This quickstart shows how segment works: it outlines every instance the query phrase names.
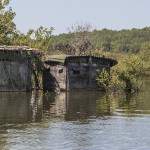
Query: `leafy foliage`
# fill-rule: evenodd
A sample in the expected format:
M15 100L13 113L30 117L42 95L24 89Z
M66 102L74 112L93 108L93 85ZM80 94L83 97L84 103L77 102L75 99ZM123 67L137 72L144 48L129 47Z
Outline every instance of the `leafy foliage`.
M14 44L17 45L24 45L35 48L41 49L47 51L49 50L49 46L51 45L52 39L52 32L54 29L53 27L47 28L42 26L40 27L39 28L34 30L32 29L29 30L26 35L19 32L16 33L14 40Z
M14 24L13 20L15 16L15 14L10 7L7 11L6 8L6 7L9 3L9 0L2 0L4 1L0 1L0 44L3 45L8 45L12 44L11 41L15 32L16 28L15 24Z
M124 89L124 90L132 92L138 90L141 86L142 83L140 81L142 73L144 72L143 61L140 55L131 54L129 55L113 53L107 52L105 55L108 57L114 58L118 60L118 65L114 66L112 69L110 75L109 72L107 70L103 70L98 74L97 81L99 85L103 85L103 87L107 90L111 88L115 89L118 88ZM99 55L104 55L104 54L102 51ZM97 55L99 54L97 52L96 55Z
M102 71L100 71L99 70L98 75L96 79L96 80L99 86L105 90L109 90L108 89L110 85L110 76L109 72L105 69L103 67Z

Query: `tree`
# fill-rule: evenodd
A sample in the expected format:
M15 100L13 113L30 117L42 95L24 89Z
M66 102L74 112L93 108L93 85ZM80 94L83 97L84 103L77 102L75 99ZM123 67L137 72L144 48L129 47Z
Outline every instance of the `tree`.
M84 24L86 25L74 25L69 29L69 33L73 35L71 40L70 45L74 48L75 52L72 53L76 55L81 55L86 54L84 53L88 50L91 50L93 46L92 45L91 41L89 37L89 33L91 30L92 26L88 24Z
M33 36L31 38L35 39L36 40L40 40L38 41L42 40L45 40L51 38L52 34L52 31L55 29L52 27L48 28L41 26L36 30L32 30L32 29L28 31L28 35Z
M104 42L102 44L102 49L105 51L111 51L112 49L112 47L111 38L106 37L104 40Z
M8 6L8 5L10 1L11 0L1 0L0 3L0 45L9 45L13 43L11 43L11 39L12 39L16 29L16 27L13 21L14 17L15 17L15 13L13 12L11 8L7 9L6 10L6 6Z
M15 33L13 41L15 45L25 45L33 48L37 48L43 50L47 50L45 51L49 50L49 48L52 44L51 45L52 36L52 32L54 29L53 27L47 28L42 26L37 29L31 29L26 33L28 34L23 34L18 31Z
M52 37L52 33L54 29L53 27L45 28L47 27L40 26L38 29L34 30L29 30L26 36L29 40L30 38L29 42L31 42L30 45L30 46L41 49L45 50L49 50L49 49L51 42Z

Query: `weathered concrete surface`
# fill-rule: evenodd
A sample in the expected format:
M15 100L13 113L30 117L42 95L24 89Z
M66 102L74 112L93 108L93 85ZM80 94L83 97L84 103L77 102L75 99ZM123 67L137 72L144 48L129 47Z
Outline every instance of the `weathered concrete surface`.
M34 88L36 89L40 89L42 84L40 84L40 73L39 69L40 67L42 71L41 63L40 59L42 54L39 50L31 49L27 47L23 46L0 46L0 91L30 91Z
M96 82L97 69L102 69L102 67L99 67L95 64L91 64L91 65L83 63L84 64L70 63L69 62L67 69L68 67L67 72L67 89L71 90L72 89L86 89L88 88L95 89L99 87L97 85Z
M45 89L46 90L50 91L52 89L50 88L55 89L57 88L65 90L82 89L99 89L99 88L96 81L97 72L102 70L104 68L109 72L111 67L117 64L117 60L116 62L115 60L102 57L84 56L70 56L66 58L64 64L62 62L51 60L45 62L45 68L46 68L43 74L44 83Z
M44 71L43 72L43 87L44 91L53 91L62 90L66 90L66 67L63 65L62 64L49 62L50 63L47 63Z
M26 62L18 62L12 61L14 62L8 61L0 61L0 91L24 91L31 90L32 86L31 81L31 70L28 63Z
M101 57L85 56L72 56L66 58L65 63L67 69L66 76L67 76L66 79L67 84L66 88L67 90L80 89L100 89L100 87L98 86L96 81L97 73L102 70L105 69L109 72L110 68L117 63L115 60L110 59Z
M50 74L55 78L60 89L62 90L66 88L65 84L66 80L66 68L64 66L58 65L56 66L54 66L50 68Z

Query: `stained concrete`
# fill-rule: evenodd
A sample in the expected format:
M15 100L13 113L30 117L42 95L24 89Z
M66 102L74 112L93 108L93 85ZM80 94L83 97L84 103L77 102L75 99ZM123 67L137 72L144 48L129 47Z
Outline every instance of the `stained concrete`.
M100 88L97 84L96 79L98 71L105 69L109 72L111 67L117 64L117 61L112 59L102 57L84 56L70 56L65 59L64 63L58 61L50 60L46 61L45 64L45 70L43 73L43 77L44 83L43 81L45 87L45 91L50 91L52 86L54 90L55 89L58 88L61 89L59 90L64 89L68 91L76 89L88 89L92 90L94 89L98 90Z
M36 83L40 81L37 79L36 81L37 75L37 70L38 64L36 64L34 60L38 58L40 53L38 51L24 47L4 46L0 46L0 91L30 91L34 88L36 88L36 85L40 85Z
M23 62L21 63L16 61L11 62L7 61L0 61L0 91L22 91L31 90L32 86L31 81L31 68L30 68L28 63L27 62Z

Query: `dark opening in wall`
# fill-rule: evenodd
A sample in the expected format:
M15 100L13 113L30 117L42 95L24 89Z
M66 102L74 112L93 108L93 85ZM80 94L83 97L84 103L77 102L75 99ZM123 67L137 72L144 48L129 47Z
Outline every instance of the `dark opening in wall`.
M72 70L74 75L79 75L80 74L80 70L73 70L75 69Z
M53 92L57 89L59 89L59 85L57 79L50 73L50 69L44 69L43 72L43 88L44 92L50 91L54 91Z
M59 73L63 73L63 69L59 69Z

